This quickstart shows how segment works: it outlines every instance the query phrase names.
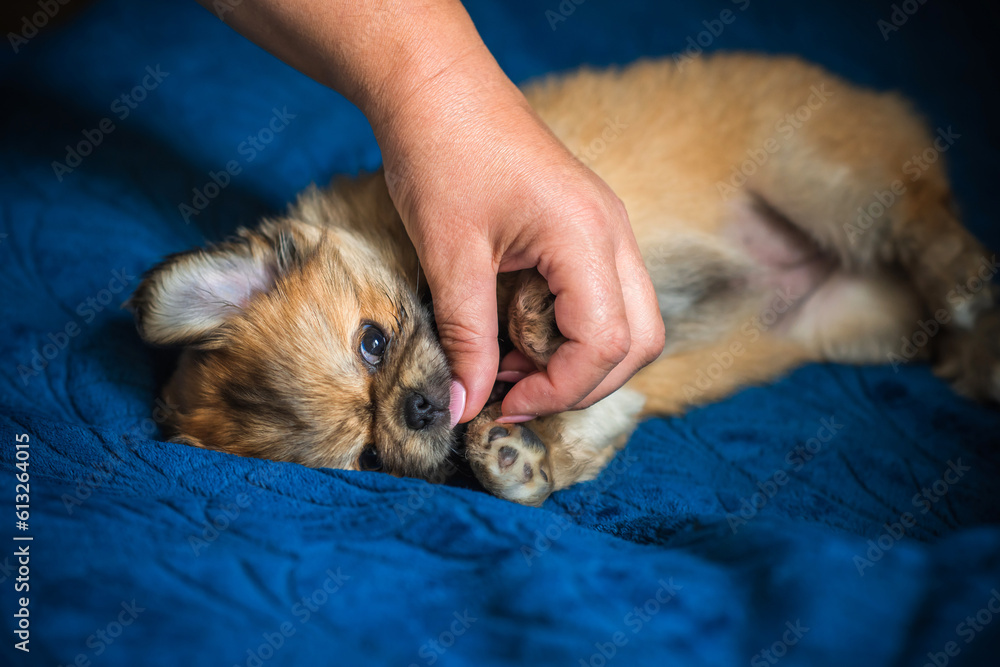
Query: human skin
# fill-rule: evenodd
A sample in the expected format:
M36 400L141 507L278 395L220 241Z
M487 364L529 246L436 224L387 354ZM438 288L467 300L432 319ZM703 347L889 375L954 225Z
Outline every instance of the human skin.
M301 72L347 96L368 117L382 152L390 194L419 256L432 295L439 336L455 375L450 406L454 421L469 421L483 409L500 368L519 380L503 400L501 420L512 422L588 406L611 393L663 351L664 331L655 296L624 207L607 185L568 151L534 113L517 87L506 77L479 36L463 6L455 0L395 1L245 0L225 13L226 23ZM537 372L516 352L500 363L497 336L496 275L501 272L538 268L555 297L556 322L566 341L551 358L545 370ZM212 0L199 0L210 11Z

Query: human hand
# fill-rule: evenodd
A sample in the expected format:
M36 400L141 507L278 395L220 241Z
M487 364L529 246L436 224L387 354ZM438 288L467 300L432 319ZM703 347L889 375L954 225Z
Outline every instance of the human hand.
M496 273L537 267L555 297L556 322L567 341L554 353L545 370L518 381L501 405L506 421L523 421L534 416L585 407L608 395L662 351L664 330L655 295L621 201L599 177L577 160L533 113L522 95L496 66L471 58L452 63L429 83L404 96L406 107L378 117L383 121L373 124L381 145L390 192L418 254L433 297L439 335L458 382L467 392L463 406L461 391L453 391L452 412L465 422L479 414L489 395L498 371Z
M560 332L568 339L551 358L544 372L533 374L518 382L503 401L503 414L511 421L587 406L612 392L662 351L664 334L655 296L622 204L602 180L573 157L532 111L523 96L498 67L459 0L392 1L248 0L226 19L234 28L309 76L342 92L367 114L381 147L391 194L421 260L433 297L440 337L458 383L453 387L451 412L467 422L480 412L491 391L498 367L496 273L537 267L555 296L555 315Z

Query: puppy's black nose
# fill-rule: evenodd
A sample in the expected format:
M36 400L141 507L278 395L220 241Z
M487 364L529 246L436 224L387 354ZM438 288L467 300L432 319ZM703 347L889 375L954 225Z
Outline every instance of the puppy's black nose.
M430 401L423 395L417 392L412 392L406 398L404 402L404 418L408 427L415 430L421 430L437 422L444 412L443 410Z

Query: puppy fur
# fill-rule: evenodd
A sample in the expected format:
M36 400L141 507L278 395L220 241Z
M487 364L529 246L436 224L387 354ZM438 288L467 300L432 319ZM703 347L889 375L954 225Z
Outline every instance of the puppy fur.
M580 71L531 84L524 91L539 114L567 146L602 177L624 201L658 297L668 336L664 354L616 393L586 410L541 418L524 425L498 425L499 405L489 405L464 433L465 454L486 490L519 503L539 504L553 491L596 476L627 439L642 414L679 414L690 406L720 399L749 384L767 382L803 362L885 363L928 316L944 323L927 348L939 372L966 396L1000 401L1000 312L990 280L996 261L959 223L941 160L914 170L912 160L936 141L903 98L861 89L798 59L736 54L707 57L676 66L668 60L643 61L622 69ZM379 174L304 193L287 214L217 245L172 256L150 271L130 301L143 338L152 344L184 346L181 363L163 393L176 408L167 426L176 441L252 456L346 469L374 469L439 481L458 442L447 413L450 373L422 296L417 259ZM540 274L528 271L500 276L498 287L499 316L512 344L542 369L562 340L554 320L553 298ZM724 374L705 375L720 355L732 361ZM885 191L896 193L890 205L871 207ZM859 210L882 212L859 218Z

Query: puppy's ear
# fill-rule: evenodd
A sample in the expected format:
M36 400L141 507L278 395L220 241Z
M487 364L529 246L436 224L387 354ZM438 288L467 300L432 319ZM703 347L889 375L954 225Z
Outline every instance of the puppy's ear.
M132 296L124 305L133 312L140 335L147 342L159 345L188 345L206 349L217 347L221 343L215 334L229 318L241 311L255 295L268 291L295 258L294 245L286 234L272 239L258 233L240 230L237 237L223 243L172 255L148 271Z

